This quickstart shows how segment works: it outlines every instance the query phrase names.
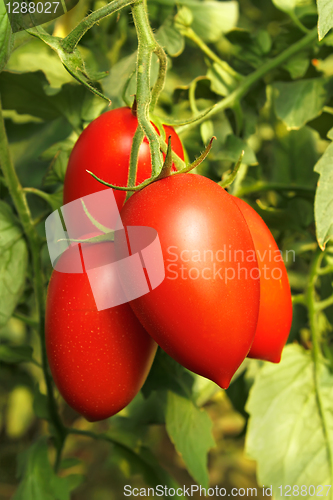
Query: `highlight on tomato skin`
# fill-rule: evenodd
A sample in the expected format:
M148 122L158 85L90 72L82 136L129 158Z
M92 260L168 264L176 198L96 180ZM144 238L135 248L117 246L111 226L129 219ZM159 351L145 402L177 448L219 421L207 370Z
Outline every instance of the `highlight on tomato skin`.
M244 218L231 197L217 184L205 177L194 174L179 174L159 180L133 195L126 203L121 212L123 226L150 226L158 232L166 269L166 277L160 285L149 293L130 302L131 307L145 328L159 345L178 362L190 370L214 381L223 388L227 388L232 377L248 353L253 341L258 318L260 286L257 276L258 268L252 238ZM243 252L252 251L254 258L250 261L242 261L240 255L234 252L232 257L223 262L221 251L224 247ZM244 268L240 277L236 274L238 265ZM244 272L249 278L243 277Z
M292 301L290 287L286 268L279 249L271 232L259 214L249 205L245 201L233 196L233 199L241 211L249 227L256 251L260 273L260 302L258 322L254 340L249 352L248 357L279 363L283 348L287 341L292 323Z
M71 407L91 422L106 419L117 413L127 406L140 390L149 372L158 346L144 329L127 303L108 309L98 311L94 299L90 286L87 273L63 273L53 270L47 293L45 334L47 354L51 372L58 390ZM85 250L90 258L92 252L97 266L99 260L104 261L105 255L114 252L114 244L110 242L89 245ZM70 247L59 259L67 259L66 267L70 266L77 254L71 251L74 247Z
M93 172L98 177L114 185L121 186L127 186L130 155L134 135L138 126L137 118L128 107L121 107L104 113L90 123L80 135L70 155L64 182L64 194L63 203L66 204L79 198L107 188L91 176L86 170ZM151 177L151 159L148 140L145 138L139 149L136 185ZM184 153L181 141L174 129L164 124L166 142L171 135L172 150L184 161ZM126 196L126 191L113 190L119 210L123 206ZM155 130L159 133L158 128L154 126ZM174 164L172 169L176 170Z

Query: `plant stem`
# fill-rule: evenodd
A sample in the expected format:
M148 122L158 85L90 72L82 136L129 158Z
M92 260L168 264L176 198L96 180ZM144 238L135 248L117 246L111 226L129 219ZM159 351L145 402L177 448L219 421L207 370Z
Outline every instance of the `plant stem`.
M25 194L16 173L14 165L11 158L7 136L2 113L1 100L0 98L0 148L1 168L8 188L27 239L31 255L33 272L33 283L37 305L38 317L38 332L41 340L42 360L43 371L47 390L49 410L52 420L53 425L56 431L58 444L59 446L65 439L66 435L64 426L59 416L54 394L53 389L52 379L49 371L46 351L44 326L45 322L45 299L44 280L42 270L40 254L41 244L39 236L37 232L27 203Z
M325 299L320 301L316 303L316 311L321 311L333 305L333 295Z
M83 19L61 42L62 47L65 52L69 53L73 52L76 47L81 39L87 31L99 21L104 18L133 3L134 0L114 0L102 8L101 8L93 12L88 16Z
M161 46L155 42L156 46L154 52L158 56L159 60L159 72L157 80L152 91L151 98L150 108L150 112L153 112L156 105L161 92L163 90L165 82L167 69L167 57L165 52Z
M229 64L218 57L206 44L193 30L192 28L188 27L182 27L181 33L188 38L194 42L202 51L205 54L212 60L216 63L225 71L237 80L241 80L244 78L240 74L235 71Z
M195 122L184 125L177 128L177 133L180 134L192 128L197 124L215 115L220 113L226 109L231 107L241 99L250 89L257 82L270 71L278 67L295 54L314 42L318 35L317 28L314 28L304 37L289 47L279 55L265 63L259 68L243 79L238 87L230 94L207 111L204 117L199 118L195 117Z
M132 6L132 13L137 33L138 41L137 74L137 89L136 93L137 105L137 114L138 122L149 142L152 166L152 178L159 174L162 168L162 156L161 158L158 136L150 122L149 115L149 107L151 98L150 93L150 73L152 53L157 49L157 43L154 37L149 23L147 11L147 5L146 0L137 0Z
M134 135L131 150L130 156L129 173L127 185L129 187L135 186L137 174L137 170L139 150L141 145L144 138L144 134L142 129L138 126ZM131 191L127 191L126 197L126 201L132 195Z
M289 184L264 182L265 181L259 181L251 185L242 187L237 191L236 196L241 197L251 194L254 194L259 192L268 191L294 191L300 193L306 193L315 194L315 189L310 186L305 186Z
M320 377L320 373L322 361L322 356L318 337L317 333L318 329L318 309L316 299L316 294L315 287L320 267L324 254L321 250L317 250L310 269L309 280L306 295L306 301L308 309L310 327L312 342L312 353L314 365L314 383L317 402L319 412L322 423L325 438L327 445L328 460L330 465L330 476L333 477L333 443L330 437L330 426L327 420L327 414L324 407L321 391ZM333 498L333 492L330 497Z
M16 311L13 315L13 317L20 320L29 326L33 327L34 328L38 328L39 323L33 319L27 316L17 312Z

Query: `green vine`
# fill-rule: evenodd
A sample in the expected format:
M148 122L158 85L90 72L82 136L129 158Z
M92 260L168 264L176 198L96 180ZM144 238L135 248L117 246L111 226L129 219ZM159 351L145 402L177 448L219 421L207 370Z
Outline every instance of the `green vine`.
M324 407L321 391L320 380L320 374L323 357L321 351L318 333L319 332L318 319L318 313L326 307L332 304L332 300L328 301L324 307L323 306L324 301L318 303L316 296L316 283L320 272L321 266L325 253L318 249L312 261L310 271L308 285L305 298L308 310L312 344L312 353L314 365L314 381L316 396L319 412L323 427L325 438L327 443L328 459L330 467L330 474L333 478L333 444L329 434L330 425L327 419L327 413ZM333 498L333 492L331 492L331 498Z
M54 428L57 451L57 456L55 466L56 470L60 464L61 452L66 436L66 430L60 418L54 394L52 377L49 372L45 341L45 333L44 329L45 321L45 298L44 277L42 272L41 259L41 248L43 243L38 234L28 206L25 193L18 178L10 155L9 146L2 113L1 98L0 100L0 146L1 168L9 191L18 214L19 219L27 239L32 261L33 277L33 283L37 305L38 317L38 324L37 328L41 343L43 372L47 390L49 412L52 424Z

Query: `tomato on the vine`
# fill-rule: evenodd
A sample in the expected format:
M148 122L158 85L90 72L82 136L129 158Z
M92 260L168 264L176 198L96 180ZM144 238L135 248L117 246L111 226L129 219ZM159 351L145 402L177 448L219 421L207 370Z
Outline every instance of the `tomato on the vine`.
M105 419L115 414L125 407L135 396L142 386L149 372L157 347L153 340L144 329L127 303L103 310L97 309L88 278L87 273L64 273L54 270L48 288L46 310L46 346L49 363L54 380L60 392L68 404L90 421L95 421ZM89 261L93 258L96 265L100 262L108 262L115 246L111 241L95 244L85 245L85 256ZM65 260L65 266L69 269L77 255L71 246L59 259ZM103 289L106 283L100 282L99 286ZM113 278L109 274L108 287ZM109 288L108 293L113 293Z
M96 176L113 185L126 186L128 180L129 162L133 138L138 125L138 120L129 107L122 107L104 113L89 124L79 137L70 155L64 183L64 205L74 200L106 188L91 176L86 170L93 172ZM151 158L148 140L145 138L139 150L136 185L151 177ZM183 160L184 154L181 142L173 128L165 125L166 142L171 135L172 150ZM118 207L120 210L126 198L126 192L114 190Z
M148 226L157 230L162 248L166 271L166 276L163 282L149 293L130 302L131 307L145 328L161 347L177 361L189 369L214 381L224 388L228 387L232 376L248 353L254 338L258 316L260 287L254 248L250 232L243 216L231 197L217 184L202 176L190 174L176 174L153 183L133 195L126 203L120 213L124 226ZM250 251L255 258L246 260L241 257Z
M253 358L265 360L277 363L280 361L282 350L288 338L292 320L292 301L287 272L280 252L274 238L266 224L257 212L243 200L233 197L233 199L241 210L250 230L256 252L260 274L260 304L258 322L255 337L248 356Z

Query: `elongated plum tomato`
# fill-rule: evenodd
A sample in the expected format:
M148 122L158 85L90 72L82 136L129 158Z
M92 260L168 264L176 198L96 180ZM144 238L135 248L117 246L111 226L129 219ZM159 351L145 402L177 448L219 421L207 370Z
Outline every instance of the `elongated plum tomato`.
M251 235L244 218L232 198L219 186L207 178L192 174L178 174L153 183L133 195L126 203L120 213L124 226L149 226L157 230L161 244L166 272L165 280L149 293L129 303L143 325L153 338L170 356L190 370L212 380L224 388L228 387L232 376L248 353L254 338L258 316L260 287L257 264ZM248 251L252 251L252 259L245 258Z
M238 198L232 197L242 212L250 230L256 251L260 275L260 304L258 322L255 337L249 353L248 357L265 360L277 363L280 361L282 350L288 338L292 321L292 302L290 289L287 272L280 252L274 238L269 229L258 213L249 205L244 201Z
M46 308L46 346L49 363L54 380L62 396L70 406L90 421L95 421L105 419L117 413L131 401L141 388L150 369L156 350L156 344L141 325L127 303L105 310L97 311L87 274L62 273L54 270L48 288ZM104 262L114 250L113 243L104 241L104 243L85 245L85 257L91 261L92 256L98 267L98 261ZM66 260L65 264L68 268L76 257L71 246L60 258Z
M98 177L114 185L123 186L127 185L130 155L133 138L138 125L138 120L132 113L131 108L123 107L106 112L91 122L78 139L70 155L64 183L64 205L84 196L103 190L105 186L93 178L86 170L92 171ZM145 138L139 150L137 178L138 184L151 177L151 160L148 140ZM172 150L183 160L184 154L180 139L172 127L164 126L166 139L171 136ZM113 190L117 203L120 210L126 198L126 191Z

